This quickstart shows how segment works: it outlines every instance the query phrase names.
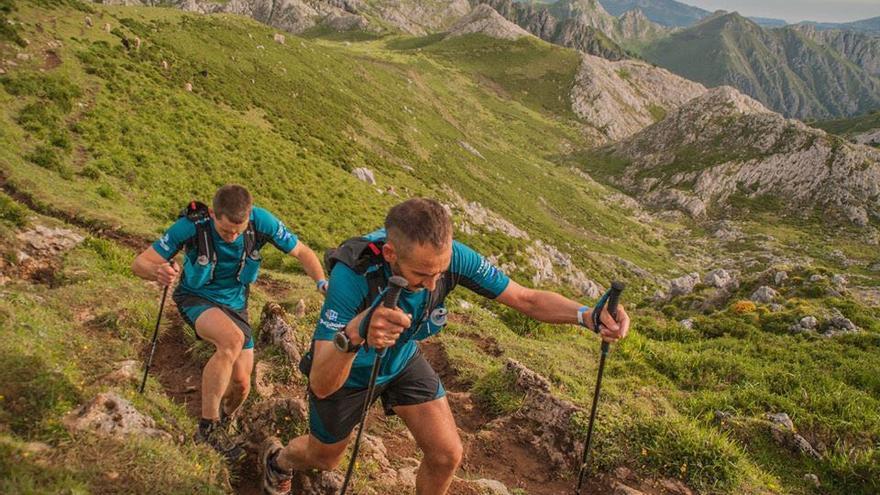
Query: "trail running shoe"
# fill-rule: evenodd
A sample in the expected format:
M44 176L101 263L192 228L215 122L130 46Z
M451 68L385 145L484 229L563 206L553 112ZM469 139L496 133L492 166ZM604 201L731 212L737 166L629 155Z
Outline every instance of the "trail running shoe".
M261 465L263 470L262 483L262 489L264 494L269 495L287 495L291 492L292 473L280 470L275 461L283 447L280 441L277 437L270 437L265 440L261 454Z
M214 450L221 454L229 463L234 463L243 459L247 454L240 445L230 437L223 425L219 421L212 423L206 429L200 426L195 435L195 439L196 443L204 443L211 446Z

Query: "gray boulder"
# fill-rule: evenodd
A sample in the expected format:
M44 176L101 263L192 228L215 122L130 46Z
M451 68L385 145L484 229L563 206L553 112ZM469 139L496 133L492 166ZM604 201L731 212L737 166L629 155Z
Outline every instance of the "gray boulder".
M376 185L377 182L373 173L370 169L364 168L356 168L352 170L352 174L358 179L371 185Z
M716 269L703 276L702 283L705 285L722 289L727 287L736 283L736 281L732 275L726 270L722 269Z
M672 280L670 282L669 296L672 297L689 294L693 291L695 286L700 280L700 275L696 273L692 273Z
M766 304L771 302L778 296L778 292L771 288L767 286L761 286L751 294L750 299L757 303L762 303Z

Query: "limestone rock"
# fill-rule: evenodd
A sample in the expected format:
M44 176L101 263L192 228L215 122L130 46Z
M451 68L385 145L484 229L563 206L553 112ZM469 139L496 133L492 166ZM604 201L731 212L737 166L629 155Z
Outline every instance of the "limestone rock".
M767 418L773 423L779 425L790 431L794 431L794 425L787 413L781 412L783 413L768 413Z
M532 36L529 32L514 24L503 17L489 5L481 4L476 6L466 15L457 21L450 29L447 38L459 37L468 34L473 34L477 33L494 38L510 40L514 40L526 36Z
M295 330L286 320L287 314L281 306L273 302L269 302L264 306L261 317L260 328L260 338L262 343L267 344L273 344L282 348L288 356L293 367L293 374L299 375L298 365L304 352L306 351L296 339L294 334Z
M280 33L275 33L273 37L274 41L278 43L283 45L284 44L286 39L284 35Z
M35 252L43 256L58 254L74 247L83 241L84 237L71 230L62 228L52 228L42 225L36 225L34 228L18 233L17 238L25 243Z
M254 389L259 396L265 398L271 398L274 394L275 388L269 376L268 376L271 369L270 365L263 361L258 361L254 367Z
M130 402L113 392L99 394L89 402L67 414L62 421L70 431L91 432L103 436L140 435L170 439L171 435L164 431L156 429L153 419L141 414Z
M690 294L696 285L700 280L699 274L695 273L691 273L677 278L670 281L669 297L672 297Z
M360 167L352 170L352 174L358 179L371 185L376 185L376 180L373 173L370 169Z
M464 149L475 156L483 160L486 158L474 147L466 141L459 141L459 145Z
M532 279L533 284L540 285L547 283L552 284L565 284L579 291L581 295L592 298L597 298L604 292L604 288L600 285L587 277L574 263L570 256L562 252L553 245L547 244L540 240L536 240L533 244L526 248L529 262L536 272Z
M750 298L754 302L767 304L773 301L777 296L778 298L778 293L773 289L767 286L761 286L753 292Z
M761 104L731 88L722 86L712 89L674 110L663 120L613 145L608 152L630 163L614 181L632 194L642 196L647 203L657 208L675 207L693 216L702 212L694 203L682 204L682 198L698 200L706 207L703 215L725 214L730 199L744 192L748 198L784 197L788 199L782 205L786 213L800 215L815 208L862 226L869 215L880 210L880 150L849 144L818 130L769 111ZM687 170L669 169L685 150L696 150L700 153L718 153L718 157L702 160L699 167Z
M572 109L576 115L597 129L601 140L614 141L630 136L663 118L667 112L671 111L706 91L706 87L676 75L666 70L641 61L631 60L611 61L601 57L584 54L571 93Z
M775 285L779 286L780 285L786 280L788 279L788 275L786 271L779 271L775 273L774 278Z
M715 269L703 276L702 283L705 285L722 289L734 284L735 280L730 273L723 269Z

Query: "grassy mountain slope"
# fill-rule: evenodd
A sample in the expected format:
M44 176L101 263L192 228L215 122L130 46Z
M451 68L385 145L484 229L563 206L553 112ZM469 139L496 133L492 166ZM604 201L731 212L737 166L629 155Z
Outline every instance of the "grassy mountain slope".
M716 16L688 29L676 33L645 48L642 53L649 61L709 86L730 85L757 99L772 109L790 117L815 118L850 115L867 112L880 105L880 81L833 50L810 40L794 28L765 29L735 13Z
M869 131L880 128L880 111L845 119L836 119L811 123L812 126L826 131L827 132L840 135L849 136Z
M4 368L4 384L24 383L22 388L0 394L2 491L55 491L84 487L95 491L160 492L223 491L218 459L186 443L148 442L135 452L115 444L75 442L57 425L63 412L103 387L95 382L107 361L136 356L149 334L157 297L155 291L131 277L126 266L133 253L171 221L181 204L191 198L206 199L218 184L238 180L253 189L259 203L277 212L311 247L322 248L377 226L386 208L404 196L420 194L477 201L529 233L571 254L576 265L606 284L613 275L628 279L637 332L613 351L606 374L594 469L604 471L624 464L645 477L673 476L706 493L811 493L803 473L815 472L832 493L876 492L880 400L877 310L846 298L832 300L820 290L803 293L794 285L783 312L734 309L733 301L748 297L748 284L715 309L693 310L692 299L675 299L659 309L642 296L654 289L616 256L663 276L692 268L691 258L721 256L717 246L696 242L673 220L641 220L604 186L584 178L561 158L584 144L567 99L579 58L574 52L531 39L506 42L475 36L454 39L393 37L361 42L287 37L285 44L275 43L272 29L236 16L197 16L172 10L40 3L17 3L10 17L15 35L31 40L25 49L4 33L3 58L20 60L0 78L0 163L6 194L0 196L5 267L21 248L15 232L50 220L25 208L22 203L79 226L94 236L62 259L57 283L44 286L17 280L4 286L0 310L3 352L18 364ZM579 329L535 325L487 302L456 311L463 315L440 338L456 371L500 414L516 408L502 371L504 359L514 357L550 379L554 393L588 407L599 346ZM787 334L783 328L804 313L832 303L864 329L863 333L833 340ZM819 461L795 456L771 442L762 417L784 409L811 440L826 443L828 455ZM524 253L528 241L480 228L459 238L516 266L515 276L526 282L533 273ZM195 425L153 380L146 401L136 403L171 431L186 435ZM303 296L308 285L287 260L267 253L267 274ZM27 461L26 441L48 442L55 453ZM377 173L377 187L354 180L349 170L365 165ZM715 410L731 411L739 418L732 429L722 429L711 420ZM778 242L806 243L813 234L787 230ZM94 448L121 478L95 470ZM25 408L7 397L47 397ZM492 336L501 353L487 353L480 343ZM677 319L697 315L697 326L686 330ZM41 359L47 372L26 378ZM254 308L271 296L258 288ZM844 245L834 238L821 249Z

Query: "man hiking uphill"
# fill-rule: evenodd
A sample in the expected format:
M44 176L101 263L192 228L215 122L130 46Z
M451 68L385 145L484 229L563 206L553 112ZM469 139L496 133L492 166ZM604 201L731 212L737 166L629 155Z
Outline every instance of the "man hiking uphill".
M326 291L327 284L321 264L316 255L267 210L254 206L250 193L240 185L225 185L215 193L212 210L198 202L191 202L178 219L161 238L137 256L132 265L134 273L144 279L156 281L167 287L176 280L180 272L172 258L185 247L182 277L172 296L183 318L195 331L197 337L213 344L216 350L203 369L201 391L201 418L195 440L207 443L230 460L237 460L244 456L243 449L231 441L227 433L228 420L248 396L254 360L252 328L248 324L247 302L250 284L256 280L261 260L259 251L267 243L297 258L322 292Z
M419 350L418 342L441 331L447 316L442 300L457 284L484 296L496 300L533 318L550 323L581 323L592 328L591 310L556 293L525 288L517 284L472 249L452 239L452 225L448 212L435 200L415 198L394 206L386 217L385 228L361 238L350 239L328 255L327 262L331 274L329 290L313 338L313 348L301 366L309 375L310 433L293 439L284 448L276 437L265 442L262 455L264 491L273 495L290 492L293 470L318 469L331 470L340 462L352 433L362 414L377 348L386 350L375 384L374 397L381 397L386 414L400 415L424 454L416 479L416 494L445 494L462 457L462 446L441 381ZM626 336L630 321L622 306L617 307L617 322L605 311L600 315L602 339L613 342ZM384 307L386 295L395 289L382 290L393 276L402 276L407 285L395 307Z

